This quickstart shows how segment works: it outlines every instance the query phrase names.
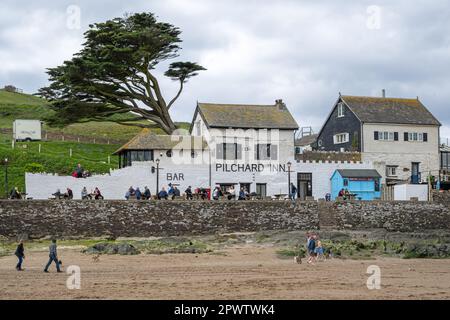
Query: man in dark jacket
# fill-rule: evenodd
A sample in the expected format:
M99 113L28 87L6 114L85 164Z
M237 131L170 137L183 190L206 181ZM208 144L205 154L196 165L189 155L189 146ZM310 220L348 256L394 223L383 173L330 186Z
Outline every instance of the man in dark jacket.
M54 239L53 238L52 243L49 247L49 260L44 270L44 272L48 273L48 269L53 261L54 262L55 262L57 270L57 272L62 272L60 269L60 262L58 259L57 249L56 240Z
M25 257L24 252L24 248L23 241L20 241L19 246L18 244L17 248L15 252L16 257L17 255L18 261L18 262L16 266L16 270L19 271L23 271L22 266L23 260Z
M149 200L151 197L151 193L148 187L146 185L145 188L143 195L144 199Z
M187 186L189 187L185 190L186 198L187 200L191 200L193 199L193 195L192 191L191 186Z

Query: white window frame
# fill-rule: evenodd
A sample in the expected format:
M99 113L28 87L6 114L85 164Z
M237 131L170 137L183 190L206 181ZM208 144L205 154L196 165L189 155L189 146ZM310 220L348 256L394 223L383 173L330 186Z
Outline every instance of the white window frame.
M335 134L333 137L334 144L341 144L348 143L350 139L349 137L349 133L338 133L340 134Z
M408 132L408 141L413 142L423 142L423 133L414 132L410 132L409 134Z
M378 131L378 140L381 141L394 141L395 139L395 134L394 132L382 131Z
M396 166L388 166L390 165L386 166L386 173L388 177L396 177L397 175L397 171L398 167Z
M344 105L341 101L339 104L338 102L338 118L344 117L345 116L345 112Z

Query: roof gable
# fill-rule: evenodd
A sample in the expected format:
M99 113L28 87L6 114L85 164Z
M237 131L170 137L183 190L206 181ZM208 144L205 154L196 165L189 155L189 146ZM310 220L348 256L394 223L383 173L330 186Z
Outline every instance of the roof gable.
M277 104L273 105L251 105L229 104L198 103L196 112L194 116L199 112L207 127L226 128L262 129L283 129L296 130L300 127L285 106L281 108Z
M341 99L362 122L367 123L383 123L400 124L423 125L433 125L440 126L441 124L421 102L417 99L392 98L353 96L341 96Z

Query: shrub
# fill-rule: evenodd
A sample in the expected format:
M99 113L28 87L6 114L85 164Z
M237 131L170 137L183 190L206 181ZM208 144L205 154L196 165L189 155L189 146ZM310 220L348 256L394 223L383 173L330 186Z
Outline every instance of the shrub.
M45 169L43 165L38 163L30 163L25 166L25 172L32 173L40 173L45 171Z

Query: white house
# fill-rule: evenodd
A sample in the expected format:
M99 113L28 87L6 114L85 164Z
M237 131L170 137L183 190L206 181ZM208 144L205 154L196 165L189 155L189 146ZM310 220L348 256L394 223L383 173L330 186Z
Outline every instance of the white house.
M147 185L153 194L170 183L183 191L189 186L196 188L213 188L219 185L224 191L233 186L237 190L242 188L261 197L280 195L287 195L290 181L297 186L299 198L303 199L307 197L324 198L331 190L330 178L336 169L374 169L371 162L298 162L294 160L294 138L298 125L282 101L278 99L274 105L241 105L198 103L194 115L189 134L168 136L152 134L149 130L144 130L117 151L120 161L120 169L114 170L108 175L95 175L86 179L42 174L26 174L26 186L28 195L36 199L46 199L58 189L65 190L68 186L73 190L75 198L80 198L80 190L86 186L88 190L99 187L106 199L123 199L128 186L143 188Z

